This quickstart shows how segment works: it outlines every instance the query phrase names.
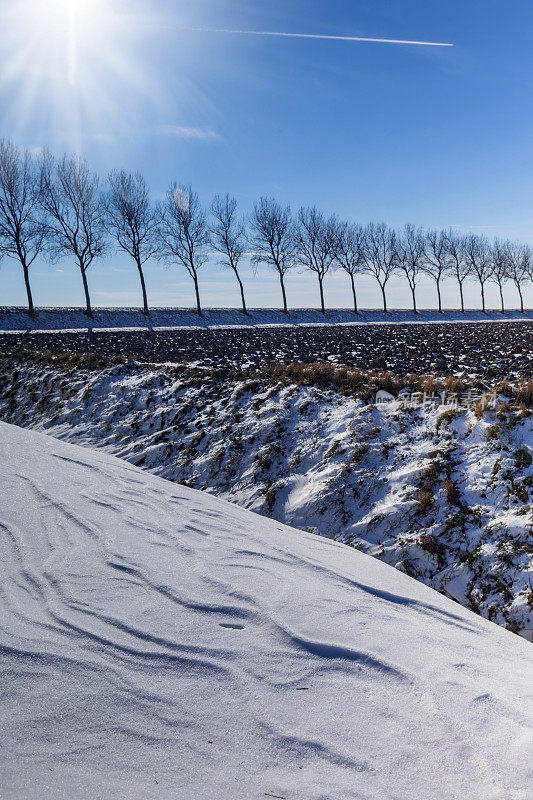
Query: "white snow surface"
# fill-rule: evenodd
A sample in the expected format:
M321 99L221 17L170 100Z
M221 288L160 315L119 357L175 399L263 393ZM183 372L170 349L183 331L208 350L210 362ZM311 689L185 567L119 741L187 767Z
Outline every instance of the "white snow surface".
M225 327L327 325L340 324L349 325L372 324L514 321L533 321L533 310L526 310L524 314L512 309L503 314L490 309L486 314L478 310L468 310L464 315L458 310L447 310L441 314L434 310L422 310L416 314L409 310L394 310L386 314L379 310L363 310L357 316L350 310L336 309L328 310L325 316L317 309L294 309L287 315L278 309L252 309L247 317L237 309L206 309L200 318L193 310L184 308L155 308L148 319L139 308L96 308L90 320L81 308L41 308L35 318L31 318L23 309L4 307L0 309L0 333L53 331L64 332L110 330L165 330L187 327Z
M533 780L532 688L533 650L530 644L383 563L336 542L297 531L216 498L158 478L113 457L0 423L0 588L1 725L0 792L3 800L94 798L229 800L275 797L297 800L527 800Z

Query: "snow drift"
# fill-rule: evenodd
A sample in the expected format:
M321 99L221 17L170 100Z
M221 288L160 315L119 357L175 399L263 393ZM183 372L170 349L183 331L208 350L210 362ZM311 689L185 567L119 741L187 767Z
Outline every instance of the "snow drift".
M111 457L0 423L0 564L1 748L0 789L3 798L223 798L352 799L527 800L532 782L533 746L531 727L533 650L530 644L474 614L392 568L339 543L294 530L207 495L170 483Z
M40 308L35 318L31 318L23 308L0 307L0 333L20 331L74 331L127 329L140 330L163 330L182 327L191 328L271 326L284 326L386 323L421 323L509 321L532 321L533 310L526 310L524 314L516 310L508 310L503 315L500 311L490 310L485 313L479 310L469 310L464 314L457 310L447 310L442 314L435 310L422 310L416 314L409 310L394 310L388 313L377 310L362 310L358 316L346 309L330 309L323 315L318 309L293 309L288 316L278 309L251 309L247 316L237 309L205 309L201 318L193 310L184 308L153 308L149 319L137 308L96 308L90 320L81 308Z

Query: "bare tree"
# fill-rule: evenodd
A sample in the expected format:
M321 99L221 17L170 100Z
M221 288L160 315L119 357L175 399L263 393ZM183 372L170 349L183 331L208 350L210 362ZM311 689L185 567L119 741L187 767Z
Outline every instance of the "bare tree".
M324 278L334 264L336 255L336 246L338 238L338 224L335 217L327 218L315 207L299 209L296 233L296 247L298 251L297 257L300 264L312 271L317 275L319 286L322 313L326 314L325 307L323 284Z
M342 269L349 275L350 279L353 299L354 313L359 314L358 309L357 296L355 284L355 276L364 271L364 256L366 243L364 229L361 225L345 222L339 222L337 228L337 239L335 249L335 259L338 267Z
M157 219L156 212L150 201L149 191L143 176L139 173L133 174L122 171L112 171L109 176L109 190L105 205L105 224L108 231L116 240L120 248L134 260L138 270L142 293L144 314L149 317L149 311L143 267L145 262L157 253L156 223Z
M499 239L495 239L492 248L492 270L491 279L498 284L501 304L501 311L504 315L505 310L503 290L503 286L511 277L510 263L511 245L508 241L503 241Z
M40 185L38 164L28 151L23 151L11 142L0 139L0 254L18 260L22 268L27 297L29 315L34 317L35 313L29 275L30 268L43 249L45 238L45 231L40 203Z
M245 251L246 235L244 220L237 217L237 200L227 194L223 197L217 194L213 201L211 210L214 220L210 230L210 238L211 244L216 251L224 256L222 263L232 269L236 277L240 290L243 314L248 315L245 299L244 288L239 272L239 264Z
M285 277L289 270L296 265L294 226L290 206L284 207L272 197L261 197L254 207L250 222L252 234L252 246L256 252L252 255L252 263L257 265L263 262L278 272L282 293L284 313L288 313L285 285Z
M413 312L418 314L416 302L416 287L419 276L422 271L424 266L425 246L425 241L423 232L421 228L416 228L410 224L406 224L398 241L397 247L398 259L398 267L405 275L412 293Z
M532 252L530 246L516 243L510 243L508 253L508 264L509 276L516 286L520 299L521 313L524 313L524 305L522 287L524 283L533 279L532 274L532 263L533 265Z
M483 313L486 313L485 299L485 284L492 276L493 267L491 247L487 238L476 234L470 234L466 236L465 245L466 260L470 265L471 273L476 276L480 285L482 306Z
M86 304L86 314L92 317L92 310L86 272L96 258L103 256L107 246L104 222L104 207L99 190L99 179L89 168L86 162L78 158L64 156L57 164L50 154L45 154L42 162L41 177L41 204L46 214L46 226L48 237L47 249L53 260L73 255L81 272Z
M382 294L384 312L387 314L386 285L390 278L397 268L398 260L398 244L396 232L384 223L370 223L365 230L366 247L364 256L365 264L364 272L374 276L379 284Z
M158 257L171 259L182 265L187 271L193 280L195 291L198 316L202 314L198 278L198 272L201 267L208 259L208 254L204 249L209 243L209 233L206 211L202 208L198 195L193 191L191 186L185 186L172 183L169 188L165 200L159 206L159 215L158 236L159 242Z
M425 258L423 266L423 270L435 280L438 298L438 311L442 314L441 282L451 270L451 258L448 245L448 237L445 231L441 230L431 230L426 233L425 240Z
M445 233L448 252L451 260L451 270L458 282L460 293L461 313L465 314L464 299L464 291L463 287L465 280L467 280L471 273L471 268L466 253L466 237L452 229L448 229Z

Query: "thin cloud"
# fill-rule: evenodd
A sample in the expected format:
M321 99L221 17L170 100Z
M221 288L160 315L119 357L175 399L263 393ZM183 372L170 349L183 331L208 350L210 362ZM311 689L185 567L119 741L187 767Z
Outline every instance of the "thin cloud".
M480 230L488 230L508 228L515 228L528 223L517 223L515 224L499 224L483 225L461 224L451 224L444 226L437 226L439 227L456 229L463 230L469 230L473 229Z
M157 129L158 135L175 137L184 139L204 141L219 141L220 137L216 132L210 129L206 129L197 127L182 126L176 125L164 125Z
M185 30L209 33L244 35L263 36L290 38L308 39L329 40L351 42L384 43L392 44L409 45L440 47L454 47L452 43L432 42L381 38L332 35L264 31L240 30L218 29L188 28L181 30Z

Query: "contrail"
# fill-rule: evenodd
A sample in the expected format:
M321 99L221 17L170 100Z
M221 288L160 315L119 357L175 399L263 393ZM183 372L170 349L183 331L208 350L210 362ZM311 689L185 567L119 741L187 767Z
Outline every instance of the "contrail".
M264 31L240 30L218 29L192 28L183 29L184 30L211 33L263 36L310 39L329 40L352 42L387 43L394 44L438 47L453 47L453 43L432 42L379 38L313 34L295 33Z

